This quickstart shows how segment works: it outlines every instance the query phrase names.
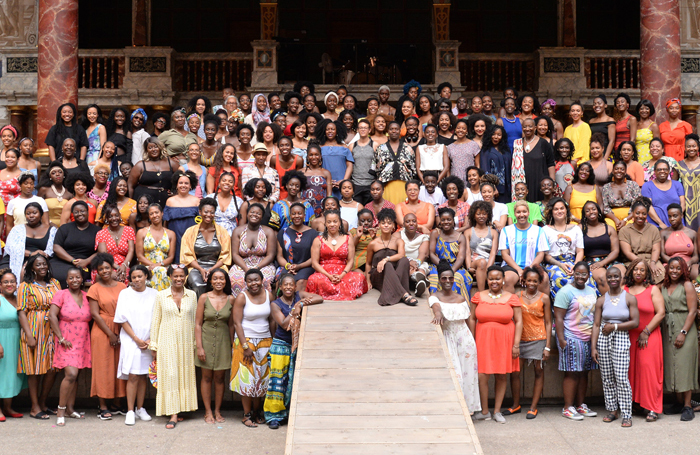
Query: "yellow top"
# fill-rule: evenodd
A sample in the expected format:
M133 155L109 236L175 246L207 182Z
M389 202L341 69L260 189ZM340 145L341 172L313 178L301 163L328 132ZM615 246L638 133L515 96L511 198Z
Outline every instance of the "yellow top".
M577 127L571 125L566 128L564 133L564 137L570 139L574 145L574 152L572 158L574 160L579 164L590 160L590 148L591 130L588 124L583 122Z
M187 229L181 238L180 261L181 264L188 264L197 259L194 250L195 241L199 232L199 223ZM214 224L216 231L216 235L218 240L221 245L221 252L219 258L225 266L231 266L231 237L228 233L225 228L218 224Z

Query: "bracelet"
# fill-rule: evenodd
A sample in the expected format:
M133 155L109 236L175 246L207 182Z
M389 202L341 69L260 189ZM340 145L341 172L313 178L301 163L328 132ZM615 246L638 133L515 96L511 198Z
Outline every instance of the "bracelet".
M289 270L289 266L290 266L289 262L287 262L284 267L286 270Z
M617 332L618 330L618 325L616 322L614 325L614 331Z
M545 347L544 350L549 352L550 351L552 350L548 347Z
M644 327L646 328L642 331L645 333L649 336L650 336L650 332L648 328L649 327Z

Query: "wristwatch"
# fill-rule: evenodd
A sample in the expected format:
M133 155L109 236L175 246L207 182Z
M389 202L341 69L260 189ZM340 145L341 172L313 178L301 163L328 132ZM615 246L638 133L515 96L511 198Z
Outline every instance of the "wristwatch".
M247 342L243 343L241 344L243 345L241 345L244 351L245 350L249 349L249 346Z
M686 330L682 329L681 329L680 333L684 335L687 335L688 333Z

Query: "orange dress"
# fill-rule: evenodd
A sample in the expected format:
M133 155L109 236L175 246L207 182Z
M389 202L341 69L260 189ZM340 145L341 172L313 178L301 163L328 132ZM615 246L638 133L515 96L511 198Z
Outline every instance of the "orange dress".
M415 210L413 207L409 206L407 202L402 202L397 205L397 208L400 207L404 216L409 213L412 213L416 215L418 225L426 225L429 220L430 211L435 209L433 205L429 203L425 202L421 202L419 207Z
M109 338L95 322L92 329L91 336L92 365L91 396L97 396L101 398L110 399L126 396L126 381L117 379L117 374L120 351L119 346L114 347L110 345ZM120 329L120 325L113 322L119 293L127 287L119 281L113 287L106 287L97 282L90 287L87 298L96 300L99 306L99 314L109 328L118 336Z
M664 145L664 155L673 158L677 161L683 160L685 155L685 136L692 133L692 127L687 121L680 121L674 129L671 129L670 122L666 121L659 124L660 137Z
M523 306L516 295L512 295L507 302L499 303L488 302L481 299L481 293L479 292L473 296L471 301L476 305L475 314L477 322L475 335L477 350L478 370L479 374L504 374L519 371L519 358L512 358L512 351L514 340L515 326L513 320L513 307Z

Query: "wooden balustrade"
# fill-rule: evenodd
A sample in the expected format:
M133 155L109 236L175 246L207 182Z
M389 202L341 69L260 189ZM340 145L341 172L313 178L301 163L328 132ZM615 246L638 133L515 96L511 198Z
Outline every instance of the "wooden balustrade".
M174 84L175 90L189 92L195 91L199 92L220 91L224 88L230 87L237 91L244 90L246 86L250 84L253 65L252 54L242 53L244 54L212 54L208 55L194 54L178 54L175 61Z
M91 53L87 55L79 55L78 62L78 87L81 89L119 89L123 83L125 60L123 56L113 55L95 55Z
M587 88L594 89L640 89L640 57L638 52L623 53L622 55L619 51L595 51L595 53L587 54L585 60L585 71Z
M480 92L484 91L493 92L499 92L506 88L511 86L523 91L533 91L537 89L537 81L535 75L535 57L531 54L514 54L510 55L496 54L460 54L460 60L459 65L462 84L466 91Z

